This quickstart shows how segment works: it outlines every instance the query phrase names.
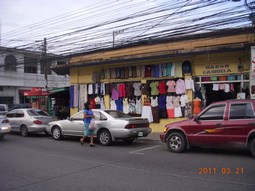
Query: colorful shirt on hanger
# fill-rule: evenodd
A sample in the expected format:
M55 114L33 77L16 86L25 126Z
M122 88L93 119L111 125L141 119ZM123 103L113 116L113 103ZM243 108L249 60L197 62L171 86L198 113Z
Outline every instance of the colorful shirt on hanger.
M159 84L159 94L166 94L167 93L166 91L167 87L166 89L166 83L164 81L160 81Z
M158 85L159 85L157 81L152 82L150 83L151 91L151 95L159 95Z
M166 66L166 76L171 76L172 74L171 69L172 71L172 63L167 63Z
M167 92L172 93L176 92L175 88L176 84L174 80L169 80L169 82L168 80L166 84L168 87Z
M184 80L180 79L178 79L176 83L176 88L175 86L176 90L176 94L181 94L186 93L185 83Z
M114 88L112 90L112 94L111 98L114 100L118 100L119 99L119 95L118 91Z
M152 75L152 66L150 65L146 65L145 68L145 77L151 77Z
M134 95L137 96L141 96L141 83L140 82L136 82L133 84L134 90Z
M124 83L120 83L119 85L118 83L119 97L126 97L126 85Z
M194 84L194 80L190 78L186 78L188 79L185 79L185 85L186 89L190 89L194 91L195 91Z

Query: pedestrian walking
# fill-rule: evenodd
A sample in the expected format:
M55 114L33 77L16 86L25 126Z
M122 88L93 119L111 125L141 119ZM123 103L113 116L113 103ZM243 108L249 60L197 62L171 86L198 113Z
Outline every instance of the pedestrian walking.
M84 134L82 138L80 139L80 143L83 145L86 138L86 137L90 137L90 146L92 147L96 146L94 144L94 130L90 129L89 126L91 122L92 118L94 118L93 111L92 113L91 107L92 109L92 105L89 101L84 104Z

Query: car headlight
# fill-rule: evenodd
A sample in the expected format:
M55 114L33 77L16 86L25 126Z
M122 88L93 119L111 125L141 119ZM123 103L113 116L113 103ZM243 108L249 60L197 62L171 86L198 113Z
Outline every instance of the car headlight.
M163 133L166 133L168 129L168 127L165 127L163 131Z

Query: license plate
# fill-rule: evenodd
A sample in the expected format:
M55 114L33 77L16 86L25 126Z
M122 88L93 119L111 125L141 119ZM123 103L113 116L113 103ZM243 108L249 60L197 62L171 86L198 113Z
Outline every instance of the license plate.
M143 136L143 132L139 132L138 135L139 136Z

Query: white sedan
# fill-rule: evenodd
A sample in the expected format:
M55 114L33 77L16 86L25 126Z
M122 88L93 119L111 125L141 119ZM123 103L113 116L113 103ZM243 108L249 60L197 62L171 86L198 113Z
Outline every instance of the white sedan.
M122 139L126 142L131 142L140 137L144 137L148 136L151 132L149 125L148 119L130 116L119 111L113 110L108 110L92 109L93 113L95 117L95 121L96 127L95 134L102 145L110 145L114 141L118 139ZM83 118L84 114L82 110L74 115L69 119L50 122L46 130L50 134L52 134L53 138L57 140L61 139L65 136L75 136L79 137L83 136L84 126Z

